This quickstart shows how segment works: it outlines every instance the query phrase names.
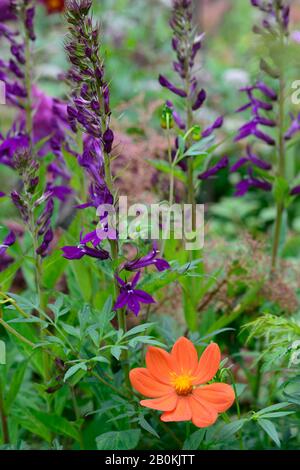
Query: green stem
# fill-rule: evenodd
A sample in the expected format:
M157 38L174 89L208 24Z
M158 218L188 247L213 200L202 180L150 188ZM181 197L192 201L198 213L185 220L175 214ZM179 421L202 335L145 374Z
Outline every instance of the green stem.
M3 396L4 386L3 387L1 380L0 383L0 414L2 429L3 443L8 445L10 441L9 437L9 433L7 417L5 410L4 400Z
M77 401L75 390L75 389L71 384L70 388L73 406L74 411L77 422L78 421L81 419L81 416ZM79 441L80 449L83 450L84 450L84 444L82 432L81 427L80 425L79 434Z
M278 163L277 176L281 179L285 179L285 141L284 137L285 111L285 83L284 68L282 64L280 64L279 89L279 95L278 100L279 104L278 125ZM276 271L278 260L280 241L281 230L283 217L284 205L280 200L277 204L276 216L272 250L271 269L271 277ZM276 13L277 15L277 21L280 28L280 38L281 54L283 51L285 36L282 26L279 6Z
M8 332L12 334L21 341L33 348L35 347L35 344L30 341L19 333L7 323L0 317L0 323Z

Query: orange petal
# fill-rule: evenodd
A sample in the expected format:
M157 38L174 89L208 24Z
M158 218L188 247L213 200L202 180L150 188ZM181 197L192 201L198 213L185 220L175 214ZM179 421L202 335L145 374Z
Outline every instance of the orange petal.
M162 396L170 394L173 390L173 388L156 380L149 372L146 368L136 368L131 370L129 376L132 385L134 389L135 389L143 395L147 397L154 398L162 397Z
M211 380L215 375L219 368L220 363L221 359L221 353L219 347L216 343L211 343L204 351L200 358L198 366L195 374L195 378L193 382L195 384L200 384L205 383Z
M196 349L191 341L184 337L180 337L173 346L171 354L174 364L174 369L177 374L188 374L194 375L198 365L198 355Z
M176 407L178 396L174 393L158 398L149 400L143 400L139 403L143 406L153 409L163 411L172 411Z
M218 415L217 411L209 403L203 402L197 399L194 393L189 397L189 402L192 414L192 421L194 425L201 428L210 426L216 422Z
M150 346L147 351L146 356L146 362L147 368L154 377L161 382L168 384L170 383L172 368L172 362L170 354L164 350L160 348Z
M202 401L204 401L208 403L219 413L225 412L229 408L231 407L234 402L235 398L234 390L230 385L222 383L212 383L214 384L207 385L194 390L194 395Z
M172 411L163 413L161 417L161 420L165 422L180 421L187 421L191 420L192 412L191 414L191 409L189 403L189 399L186 397L177 397L177 403L176 408Z

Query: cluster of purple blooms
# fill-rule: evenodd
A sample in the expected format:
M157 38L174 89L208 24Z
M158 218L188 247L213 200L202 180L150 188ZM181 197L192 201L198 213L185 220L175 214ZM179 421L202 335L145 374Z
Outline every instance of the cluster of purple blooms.
M105 78L104 64L100 57L99 44L100 27L94 25L89 14L92 4L92 0L71 0L68 5L67 18L69 25L69 36L66 48L71 63L71 67L67 75L72 87L72 103L68 105L67 111L71 128L75 133L80 129L83 135L83 152L78 157L78 163L85 171L90 181L88 201L76 207L82 210L91 207L97 208L103 204L114 204L114 198L112 192L112 187L108 185L108 179L111 179L109 164L112 155L114 139L114 134L110 126L111 114L109 85ZM136 271L136 274L131 281L124 281L117 273L115 276L119 286L119 294L114 305L114 309L122 309L126 307L136 315L140 313L140 303L149 304L154 302L153 298L144 291L136 289L141 273L141 269L153 265L161 272L170 267L166 261L157 257L158 253L156 244L149 254L122 265L117 270ZM100 260L107 260L111 254L100 246L103 240L108 238L115 241L117 235L107 236L110 229L106 223L102 229L107 233L101 238L99 229L85 234L81 231L79 244L75 246L66 246L62 248L63 256L70 260L79 260L86 256Z
M110 128L110 115L111 117L109 87L104 77L104 65L100 58L99 49L99 39L100 33L98 25L94 25L89 15L92 4L91 0L85 0L79 1L73 0L69 2L66 15L69 26L69 34L66 49L71 65L67 75L72 89L72 103L67 106L68 117L71 128L74 132L81 131L83 136L83 152L78 157L78 163L85 171L90 181L88 201L76 207L83 210L89 207L97 208L103 204L113 204L114 199L107 185L104 158L110 159L112 150L114 138L113 132ZM84 235L80 233L80 243L76 246L67 246L63 248L64 257L68 259L81 259L84 255L104 260L109 257L109 253L100 247L101 240L95 231Z
M6 102L16 108L16 117L11 128L6 136L0 135L0 163L16 170L21 177L23 185L23 192L12 191L11 200L18 209L25 224L31 224L31 230L35 231L36 237L40 242L35 252L42 257L47 255L53 236L53 231L51 227L51 219L54 208L53 198L64 201L72 191L68 185L71 176L67 172L62 152L62 147L65 143L65 132L69 127L65 105L57 99L50 98L35 86L28 90L28 78L26 74L31 74L31 66L26 48L31 49L31 45L35 40L34 24L35 12L35 6L32 0L19 1L15 0L4 1L1 9L0 40L6 40L10 47L10 57L8 61L0 60L0 78L5 84ZM42 195L35 195L39 182L39 165L37 157L42 158L50 152L57 158L49 164L47 170L47 181ZM33 211L40 211L35 226L33 226L31 215ZM31 114L32 129L28 128L27 116L28 110ZM16 19L20 19L16 26L23 26L24 36L19 32L15 25ZM13 20L12 27L3 23L9 20ZM28 197L32 200L30 204Z
M160 273L170 268L170 266L168 262L162 258L158 258L159 251L155 242L152 249L147 255L125 263L121 268L127 271L136 272L131 281L125 281L116 275L116 278L120 287L120 293L113 308L118 309L124 308L126 306L137 316L140 311L140 304L150 304L155 303L154 298L144 291L135 288L139 281L142 269L153 265Z
M46 95L34 85L30 91L31 104L28 102L29 98L25 81L26 67L28 67L25 50L26 46L26 41L16 29L1 23L0 28L0 38L5 39L9 43L11 56L8 61L0 60L0 80L5 83L6 101L17 109L17 116L6 136L0 135L0 163L8 166L13 167L13 156L18 150L31 149L33 145L38 145L37 155L41 158L50 152L57 158L48 166L48 173L49 187L55 188L54 195L63 200L72 192L68 186L70 176L67 171L62 154L62 147L67 145L66 140L66 131L69 127L67 117L66 106L60 100L52 98ZM25 34L29 42L35 41L34 24L35 11L34 4L31 0L21 2L10 0L3 5L5 13L4 20L23 18ZM30 106L32 110L32 129L26 129L26 110ZM61 180L62 184L56 183L57 178Z
M187 113L186 119L184 119L177 110L173 102L169 100L166 104L171 111L175 122L179 129L183 131L190 130L186 127L194 125L194 113L198 111L206 101L207 95L205 90L200 86L198 77L195 71L195 65L198 53L201 51L204 34L198 35L193 24L193 7L192 0L174 0L173 7L173 14L169 24L173 30L172 47L176 55L176 59L173 63L173 68L179 77L181 82L181 86L176 85L163 75L158 76L160 85L185 100ZM223 157L212 169L199 175L199 179L206 179L214 175L220 170L228 165L228 157ZM223 124L223 116L219 116L210 126L202 130L200 137L203 138L209 137L217 129L221 128ZM179 163L186 170L186 163L184 160ZM178 149L178 139L176 139L175 144L176 149L174 155Z
M242 156L230 169L231 172L235 172L241 168L247 166L248 175L241 180L237 185L235 195L242 196L246 194L250 188L254 187L266 191L271 191L273 186L272 183L272 178L268 178L268 172L271 172L273 168L271 164L265 161L258 156L253 149L254 145L255 139L265 144L270 147L276 147L276 141L269 131L273 128L277 128L278 122L275 116L274 108L278 103L278 93L273 88L263 81L258 81L255 85L242 88L241 92L246 93L248 102L236 111L239 113L249 109L251 112L251 117L249 121L242 126L239 130L235 140L237 142L253 137L254 141L246 146L246 155ZM261 26L255 25L254 30L255 34L270 34L273 38L283 34L287 38L289 34L289 27L290 7L285 0L251 0L251 4L263 12L263 18ZM273 66L268 63L265 59L262 59L260 65L261 69L269 79L277 82L275 86L278 88L278 84L279 74ZM300 131L300 117L295 117L291 115L292 124L283 137L287 141L293 138L294 135ZM300 186L291 189L290 194L295 195L300 194ZM254 170L260 170L257 177Z

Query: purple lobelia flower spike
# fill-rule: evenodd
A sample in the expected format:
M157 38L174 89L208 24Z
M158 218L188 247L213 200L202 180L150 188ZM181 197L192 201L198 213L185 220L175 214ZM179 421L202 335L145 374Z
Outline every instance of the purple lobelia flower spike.
M124 264L123 269L130 271L137 271L141 269L152 265L156 267L157 270L161 272L165 270L171 268L168 262L162 258L158 257L159 252L157 247L157 243L154 243L151 252L144 256L136 259L132 261L129 261Z
M117 276L115 276L120 286L120 292L113 309L122 309L126 307L133 312L135 316L138 316L141 306L140 304L152 304L156 302L149 294L144 291L135 288L138 283L141 273L142 272L138 271L130 282L127 282Z
M193 126L197 123L198 116L198 112L203 106L207 98L206 92L201 86L198 74L195 65L199 51L201 50L204 34L198 34L193 22L193 2L185 0L173 0L173 7L170 25L173 31L172 47L176 55L176 59L173 63L173 68L179 78L180 85L175 84L163 75L159 75L159 83L173 93L181 98L185 109L185 114L178 112L175 105L171 102L167 101L167 105L171 110L175 123L181 131L190 131ZM187 148L193 144L193 140L198 141L202 138L207 138L223 125L223 117L221 116L216 119L214 123L207 127L202 132L198 125L199 131L188 134L186 145ZM187 198L190 203L195 204L195 190L192 179L193 165L192 157L185 161L181 159L179 164L184 170L188 171L189 179L187 191ZM175 142L175 149L172 153L174 158L178 150L178 139ZM228 162L225 158L221 162Z
M101 60L99 39L100 35L99 27L94 25L89 14L92 2L88 0L73 0L68 3L66 15L69 26L69 34L66 46L66 50L71 64L67 77L72 86L72 100L66 109L71 129L75 132L79 129L84 133L83 152L78 157L78 163L84 169L90 181L88 199L85 203L78 205L77 208L84 209L91 207L97 208L104 204L114 204L114 199L112 193L112 178L110 172L110 160L114 142L114 133L110 125L111 114L109 85L105 78L104 62ZM104 216L100 218L100 223L103 230L110 239L116 239L116 235L112 238L111 232L107 226L102 226ZM76 256L82 257L85 253L77 248ZM98 257L90 251L89 256Z
M252 186L270 192L274 175L267 176L267 172L274 171L275 175L280 175L284 179L284 158L285 148L284 140L290 140L300 129L298 119L291 115L292 123L289 129L285 131L284 74L281 63L270 52L270 58L263 57L260 62L260 67L265 78L259 80L252 86L246 87L240 90L247 95L248 100L246 104L239 108L236 112L250 111L252 117L239 130L235 139L236 143L247 139L252 144L247 146L247 155L240 157L236 163L232 166L230 171L234 172L247 165L249 176L237 184L235 196L243 196ZM260 10L263 14L261 25L254 25L254 32L273 44L277 44L280 50L288 43L289 33L289 21L290 9L288 0L251 0L252 6ZM272 153L277 157L277 163L273 165L259 156L252 149L256 141L260 147L264 144L275 149Z

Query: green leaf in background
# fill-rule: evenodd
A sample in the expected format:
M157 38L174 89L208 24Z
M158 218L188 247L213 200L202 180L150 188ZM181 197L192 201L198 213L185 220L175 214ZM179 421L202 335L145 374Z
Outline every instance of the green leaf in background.
M190 435L184 442L182 450L198 450L200 445L202 442L205 436L206 430L204 429L199 429Z
M76 424L61 416L49 414L38 410L32 409L31 412L33 416L49 430L55 433L69 437L75 439L78 443L80 440L80 435L78 430Z
M12 377L8 392L5 399L5 409L7 413L9 411L17 396L21 387L28 364L28 360L21 362L18 366Z
M220 430L218 434L218 439L221 440L228 440L232 438L238 431L240 431L245 424L249 420L247 419L240 419L224 425Z
M281 445L279 436L275 426L270 420L264 419L259 419L257 422L260 426L268 435L275 443L279 448Z
M64 381L66 381L71 377L78 371L80 370L87 371L87 367L85 363L80 362L69 368L64 377Z
M155 160L147 159L147 162L153 167L159 171L160 171L164 173L169 174L173 171L174 177L180 181L184 183L186 183L186 175L184 171L177 167L172 167L169 162L168 162L164 160Z
M139 430L128 429L128 430L117 431L113 432L108 432L101 435L96 438L97 450L113 450L115 451L120 450L128 450L135 449L138 444L141 435L141 431Z

